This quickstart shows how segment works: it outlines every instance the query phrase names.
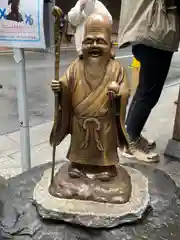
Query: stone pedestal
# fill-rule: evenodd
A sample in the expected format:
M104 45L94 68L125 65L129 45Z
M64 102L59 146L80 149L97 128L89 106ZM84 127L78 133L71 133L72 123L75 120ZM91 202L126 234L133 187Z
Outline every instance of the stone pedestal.
M40 181L35 188L34 192L33 197L37 206L37 210L42 218L47 219L62 220L76 224L82 225L87 227L100 228L111 228L124 223L129 223L141 219L148 206L149 206L150 200L148 189L148 180L141 172L129 167L124 167L124 172L128 173L131 179L132 189L130 198L128 202L121 204L102 202L73 199L58 198L53 196L49 194L48 190L50 183L51 169L46 170L43 176ZM93 186L94 182L89 183L89 184L85 182L83 187L79 185L79 193L76 188L76 184L73 184L73 189L76 195L82 193L82 196L86 196L85 195L84 189L89 195L89 192L95 195L102 194L102 191L105 193L105 200L106 200L107 195L111 196L110 195L112 185L117 187L116 197L118 200L118 191L121 198L121 188L118 189L118 184L110 183L104 183L105 186L109 186L109 195L105 189L102 190L102 187ZM57 171L62 169L61 182L67 181L67 164L65 163L57 166ZM123 168L121 167L120 171L123 176ZM88 189L89 185L93 185L92 189ZM67 188L72 185L68 184ZM68 192L72 192L70 188ZM72 180L76 182L76 179ZM121 181L119 185L121 187Z
M134 168L142 172L147 177L150 191L151 203L152 208L147 211L143 219L133 224L127 224L111 229L99 229L87 228L76 225L72 225L61 221L45 220L42 219L37 212L37 209L33 199L33 194L38 182L40 181L45 173L51 166L51 164L46 164L32 169L8 181L8 187L1 189L0 200L0 239L25 240L55 240L59 239L66 240L76 240L80 239L93 240L110 240L121 239L125 240L136 239L158 240L162 239L173 240L179 240L180 230L180 203L179 198L180 194L180 190L168 175L159 170L152 170L147 167L140 166L136 164L128 166Z

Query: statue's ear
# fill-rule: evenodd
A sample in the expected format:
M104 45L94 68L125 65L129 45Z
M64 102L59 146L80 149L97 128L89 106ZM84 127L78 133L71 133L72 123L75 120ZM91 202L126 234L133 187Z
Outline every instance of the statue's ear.
M112 59L114 59L116 55L114 50L113 47L113 42L111 42L111 50L110 55Z
M110 52L110 56L113 60L115 57L115 52L113 48L113 42L111 42L111 48Z

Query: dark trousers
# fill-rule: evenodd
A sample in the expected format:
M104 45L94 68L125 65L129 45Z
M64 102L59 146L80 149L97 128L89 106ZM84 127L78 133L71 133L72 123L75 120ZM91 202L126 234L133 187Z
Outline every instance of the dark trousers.
M139 137L144 126L151 112L151 111L158 101L160 96L168 73L172 59L173 53L156 49L151 47L148 47L142 44L138 44L140 45L133 46L133 54L138 61L139 61L141 65L139 79L139 84L130 106L126 121L127 128L127 132L129 136L131 141L135 141Z

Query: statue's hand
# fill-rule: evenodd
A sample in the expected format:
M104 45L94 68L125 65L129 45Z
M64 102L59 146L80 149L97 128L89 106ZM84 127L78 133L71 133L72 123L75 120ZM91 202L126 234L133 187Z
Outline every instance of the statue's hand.
M117 82L114 81L110 83L108 87L108 92L112 92L114 95L118 95L119 91L120 91L120 87Z
M54 80L52 80L51 87L54 92L60 92L61 88L60 83L60 81Z

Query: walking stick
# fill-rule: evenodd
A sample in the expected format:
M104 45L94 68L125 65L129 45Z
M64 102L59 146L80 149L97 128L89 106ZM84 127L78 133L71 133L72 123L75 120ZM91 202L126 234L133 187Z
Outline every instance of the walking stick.
M53 6L52 14L55 18L54 29L54 34L55 52L55 67L54 72L55 76L55 80L59 81L60 60L60 46L62 38L62 34L60 31L60 18L62 14L62 10L58 7L56 5L54 8ZM53 151L52 158L53 156L52 162L52 166L51 181L51 185L53 184L55 167L55 163L56 147L56 140L57 122L58 111L59 101L59 93L56 92L54 93L55 97L55 101L54 120L54 124L53 133L54 137L53 146Z

